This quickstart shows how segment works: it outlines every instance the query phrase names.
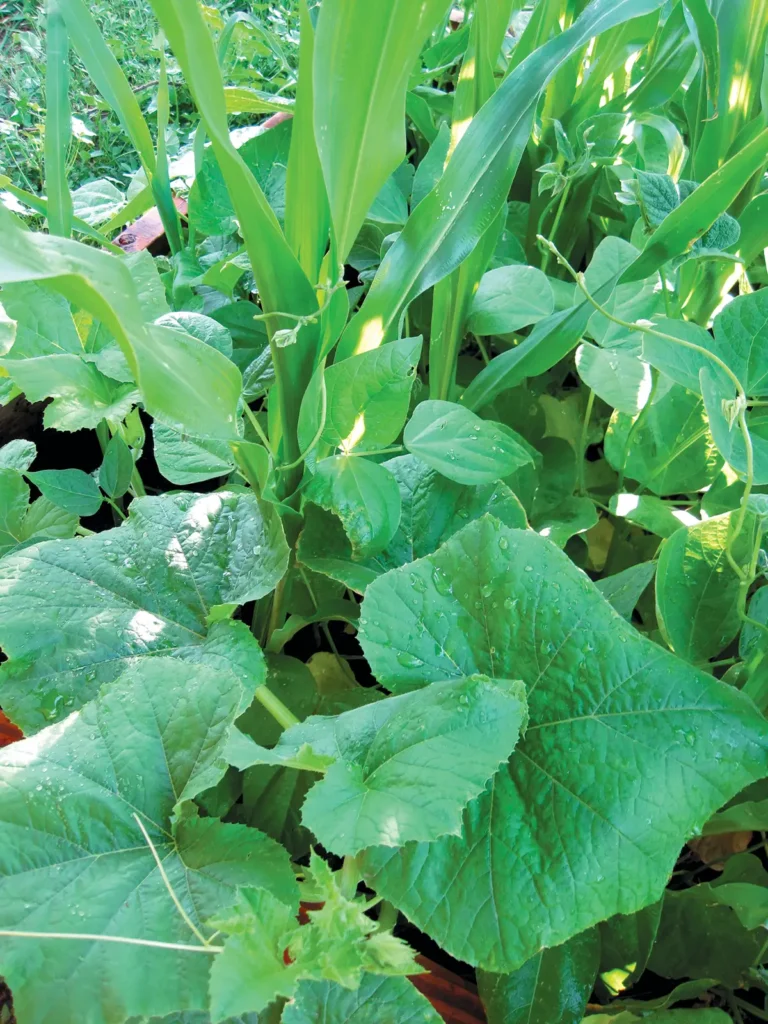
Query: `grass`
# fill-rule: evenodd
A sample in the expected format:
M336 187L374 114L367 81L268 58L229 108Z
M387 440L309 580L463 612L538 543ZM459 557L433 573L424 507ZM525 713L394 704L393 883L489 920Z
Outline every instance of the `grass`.
M9 176L16 185L38 194L42 193L45 108L45 3L40 0L0 0L0 158L0 172ZM68 176L71 189L94 179L107 178L123 189L138 165L136 155L115 114L108 109L94 88L77 56L71 54L72 76L70 91L73 117L73 138L68 157ZM147 0L93 0L88 4L153 126L159 62L157 24ZM290 79L264 44L254 46L253 30L241 24L227 63L227 73L231 80L276 92L290 86ZM210 0L213 20L239 10L253 14L267 30L288 41L285 50L291 60L294 48L290 43L296 31L295 0L277 0L271 3ZM169 62L172 111L167 143L171 157L185 143L197 120L188 92L183 88L173 62Z

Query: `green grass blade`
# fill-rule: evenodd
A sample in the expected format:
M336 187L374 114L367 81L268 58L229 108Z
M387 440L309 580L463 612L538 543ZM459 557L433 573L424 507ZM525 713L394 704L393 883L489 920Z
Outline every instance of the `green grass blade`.
M645 71L643 79L630 90L629 95L624 91L602 107L600 112L631 111L641 115L663 106L676 92L688 73L696 57L696 47L686 23L682 7L678 6L660 29L651 47L652 57ZM625 84L630 85L630 79Z
M48 200L18 187L14 185L8 177L0 174L0 188L7 191L21 202L44 217L48 217ZM72 222L72 226L74 230L96 241L103 246L116 254L121 254L122 250L107 238L104 230L98 230L74 215ZM106 224L103 229L107 228Z
M169 164L166 143L166 135L170 112L168 80L164 48L161 52L161 58L157 100L157 159L154 183L157 187L153 188L158 204L158 210L165 228L171 252L175 253L181 250L182 246L181 232L179 216L173 201L169 172Z
M151 187L146 185L142 190L135 195L105 223L101 227L102 235L108 235L127 224L130 224L152 207L154 200Z
M157 161L151 134L136 97L126 77L104 39L95 20L82 0L58 0L72 42L96 87L109 105L114 110L140 158L153 192L164 228L172 246L178 236L178 220L168 180L157 176Z
M743 149L707 178L696 190L665 218L649 240L640 256L626 270L621 279L622 283L642 280L659 270L667 261L686 252L694 241L706 232L720 215L728 209L751 178L764 167L768 158L768 128L762 131Z
M47 64L46 69L45 177L45 186L48 203L47 215L49 231L53 234L69 237L72 228L73 204L67 181L66 163L71 133L71 112L69 98L69 49L67 29L57 0L49 0L46 23Z
M594 36L659 7L663 0L594 0L571 28L541 47L514 70L473 119L436 187L424 198L387 254L359 314L351 321L338 347L341 358L379 346L393 329L403 309L415 297L453 271L468 256L501 209L528 141L539 92L558 68Z
M684 0L685 5L690 13L695 25L707 79L707 92L716 113L718 109L720 82L720 66L719 33L717 22L709 7L707 0Z
M313 113L314 100L313 88L314 32L305 0L300 1L300 32L299 77L287 172L285 230L287 240L310 281L314 283L318 281L320 268L327 245L330 227L330 210L314 134Z
M224 89L227 113L248 113L261 114L283 112L293 112L295 104L292 98L272 94L245 86L228 86Z
M351 3L347 0L324 0L317 23L314 63L314 109L315 135L325 178L340 259L345 261L366 215L383 184L406 156L406 143L404 127L405 97L410 74L422 46L449 6L444 0L390 0L386 2Z
M717 21L719 40L720 70L717 103L717 117L712 117L714 110L709 110L709 118L704 125L694 156L692 177L699 182L707 178L733 154L737 140L743 128L756 116L761 116L762 124L766 124L760 96L766 42L768 38L768 0L714 0L712 10Z
M126 77L106 43L94 19L83 0L59 0L60 9L65 20L71 41L96 87L110 107L114 110L148 174L155 174L155 152L150 132L136 97Z

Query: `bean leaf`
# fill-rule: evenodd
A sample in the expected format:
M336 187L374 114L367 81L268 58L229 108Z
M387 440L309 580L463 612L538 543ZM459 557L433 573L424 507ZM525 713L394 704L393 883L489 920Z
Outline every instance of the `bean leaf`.
M492 482L509 475L524 465L533 463L534 459L530 449L519 435L504 425L484 420L468 409L451 402L428 400L418 405L405 429L404 442L408 450L448 478L461 484L475 486Z

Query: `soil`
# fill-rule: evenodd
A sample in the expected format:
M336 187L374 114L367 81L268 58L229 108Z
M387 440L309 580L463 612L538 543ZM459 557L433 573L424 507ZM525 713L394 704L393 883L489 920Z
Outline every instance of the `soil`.
M16 1024L16 1019L13 1010L13 1003L10 991L0 978L0 1024Z

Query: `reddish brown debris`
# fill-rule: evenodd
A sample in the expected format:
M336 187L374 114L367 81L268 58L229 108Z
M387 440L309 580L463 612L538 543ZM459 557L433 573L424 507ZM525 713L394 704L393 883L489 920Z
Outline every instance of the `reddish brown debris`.
M0 710L0 748L6 746L23 738L23 734L21 730L10 721L4 713Z
M126 252L131 253L148 249L163 238L164 232L159 213L156 207L153 207L119 235L115 243ZM184 216L187 212L187 201L179 197L175 197L174 202L178 211Z
M137 252L157 246L164 238L164 231L158 210L154 206L127 228L115 239L115 243L126 252L130 253ZM272 128L293 116L290 111L280 111L268 118L261 126L265 130ZM174 202L179 212L183 215L187 214L188 206L187 201L180 197L174 197Z
M480 999L474 986L454 973L420 955L416 960L431 973L412 977L411 981L420 992L425 996L447 1024L486 1024L486 1016Z

